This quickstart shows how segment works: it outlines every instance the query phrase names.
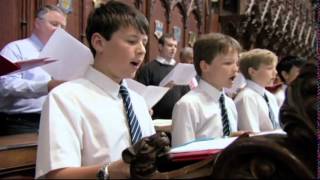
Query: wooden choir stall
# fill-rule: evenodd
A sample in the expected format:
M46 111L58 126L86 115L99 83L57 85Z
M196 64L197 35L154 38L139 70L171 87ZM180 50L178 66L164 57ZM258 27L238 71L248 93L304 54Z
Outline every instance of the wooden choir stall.
M151 179L192 178L207 177L220 179L225 178L238 178L291 179L295 178L310 179L317 178L317 71L316 52L315 1L309 0L304 1L286 0L267 0L263 1L253 0L153 0L122 0L134 6L146 15L150 24L149 42L146 47L147 52L145 62L155 58L158 53L157 38L157 28L164 32L173 32L179 39L177 61L180 49L186 46L192 46L197 37L202 34L212 32L219 32L227 34L239 40L245 50L256 48L264 48L275 52L280 58L290 54L308 58L308 62L296 80L288 87L286 100L280 111L281 127L287 134L272 134L252 137L248 135L242 135L223 150L203 160L180 162L174 162L169 158L170 142L166 134L160 132L153 136L142 139L135 145L123 151L122 156L125 161L131 164L131 174L133 179ZM0 136L0 178L34 179L37 145L37 134L22 134L9 136ZM5 25L0 30L0 49L9 42L18 39L28 37L31 33L36 10L45 4L58 4L58 0L9 0L0 2L0 16L0 22ZM67 32L85 44L86 18L97 0L73 0L68 18ZM165 127L166 132L170 132L170 127Z

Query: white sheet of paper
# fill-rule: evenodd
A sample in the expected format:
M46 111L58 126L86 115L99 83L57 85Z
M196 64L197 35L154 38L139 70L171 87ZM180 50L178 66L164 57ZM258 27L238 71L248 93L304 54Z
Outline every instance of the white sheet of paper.
M42 58L23 60L18 60L14 63L6 58L0 55L0 76L4 75L11 74L19 72L24 71L41 66L51 63L58 61L55 59L46 58Z
M196 76L196 72L193 64L182 63L178 63L169 73L160 83L159 86L164 86L168 84L171 80L176 85L188 85L192 79L193 78Z
M70 80L82 77L86 71L89 65L93 63L93 56L89 48L73 37L65 31L59 27L53 34L48 41L43 49L40 53L39 57L48 57L59 60L58 61L41 67L48 72L54 79L61 80Z
M155 119L152 121L154 126L159 126L160 127L167 126L171 126L172 124L172 119Z
M223 138L208 140L195 141L184 145L173 148L168 152L171 153L176 153L189 152L206 150L217 149L223 149L225 148L229 145L235 140L238 138L236 137L231 137L227 138Z
M249 136L259 136L273 134L286 135L287 133L281 129L274 129L276 130L266 131L260 132L252 134L249 134Z
M153 86L146 86L143 84L132 79L126 79L126 82L129 88L133 90L142 96L143 96L148 106L148 108L152 108L166 93L169 89L170 88L165 87Z

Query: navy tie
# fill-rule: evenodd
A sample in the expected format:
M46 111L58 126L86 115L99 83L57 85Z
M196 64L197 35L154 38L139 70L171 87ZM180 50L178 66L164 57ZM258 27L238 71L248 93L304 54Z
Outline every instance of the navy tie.
M222 123L223 127L223 135L225 136L229 136L230 134L230 129L228 116L227 111L225 106L225 102L224 95L222 94L219 99L219 102L221 110Z
M139 141L142 137L142 134L140 126L137 118L133 110L132 104L130 98L127 88L121 84L119 93L121 94L125 107L127 113L128 121L129 126L130 130L132 144L134 144Z
M263 96L267 104L269 112L269 117L273 126L273 128L277 128L277 123L275 121L275 117L273 112L269 103L268 97L267 97L265 93L264 96Z

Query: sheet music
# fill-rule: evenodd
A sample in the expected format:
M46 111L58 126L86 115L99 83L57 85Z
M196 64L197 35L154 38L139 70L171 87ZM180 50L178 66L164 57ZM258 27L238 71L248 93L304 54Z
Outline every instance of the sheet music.
M20 60L15 63L12 62L4 57L0 55L0 76L8 74L15 73L31 69L37 67L42 66L56 61L58 61L54 59L44 58L32 59L20 61L22 60Z
M129 88L135 91L142 96L143 96L148 106L148 108L152 108L167 92L170 89L166 87L152 86L147 86L132 79L126 79L126 82Z
M82 77L86 71L89 65L93 63L93 56L89 48L84 45L61 28L58 28L53 34L50 38L41 52L39 57L49 57L60 60L59 61L43 66L43 69L47 71L54 79L63 80L70 80Z
M169 73L159 84L159 86L163 86L167 85L170 81L173 81L174 84L179 85L188 85L191 80L196 76L196 72L193 64L179 63L169 72Z
M152 121L154 126L162 127L167 126L171 126L172 124L172 120L170 119L155 119Z
M266 131L261 132L250 134L248 135L250 136L258 136L272 134L279 134L286 135L287 133L281 129L274 129L276 130Z
M202 151L207 150L222 149L226 148L229 145L235 140L238 138L236 137L231 137L227 138L222 138L207 140L201 140L195 141L173 148L168 152L171 153L180 153L185 152Z
M186 152L201 151L219 149L223 149L225 148L238 138L239 137L229 137L227 138L210 139L204 140L198 140L173 148L168 152L171 153L181 153ZM257 136L271 134L281 134L285 135L286 133L281 129L277 129L275 130L262 132L255 134L249 135L252 136Z

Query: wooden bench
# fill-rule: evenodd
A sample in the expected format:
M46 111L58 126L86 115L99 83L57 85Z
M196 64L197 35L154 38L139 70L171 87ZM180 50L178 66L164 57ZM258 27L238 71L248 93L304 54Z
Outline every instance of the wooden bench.
M37 147L37 139L38 135L35 133L30 133L26 134L22 134L6 136L0 136L0 178L7 178L28 179L33 179L35 174L36 157Z

